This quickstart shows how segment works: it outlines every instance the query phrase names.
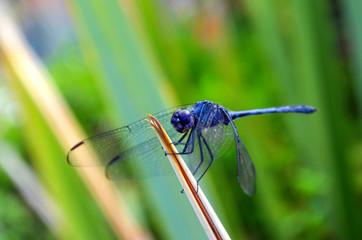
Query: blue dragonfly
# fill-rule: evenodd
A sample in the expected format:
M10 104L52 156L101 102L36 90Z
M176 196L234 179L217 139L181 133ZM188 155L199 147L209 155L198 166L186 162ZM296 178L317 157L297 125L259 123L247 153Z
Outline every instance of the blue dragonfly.
M208 101L200 101L194 104L183 105L165 110L154 114L172 140L179 153L184 159L193 174L199 182L215 160L222 157L234 143L236 147L238 170L238 180L241 187L247 195L253 195L255 191L256 178L254 165L240 137L233 121L239 118L255 115L273 113L300 113L309 114L316 111L314 107L303 105L275 107L241 111L230 111L218 104ZM106 176L113 180L135 178L134 174L143 178L148 177L173 174L168 162L165 158L166 154L160 145L157 135L148 123L143 119L126 126L91 137L80 142L70 149L67 158L69 165L80 167L98 165L104 165L106 170ZM90 155L96 157L97 161L89 160Z

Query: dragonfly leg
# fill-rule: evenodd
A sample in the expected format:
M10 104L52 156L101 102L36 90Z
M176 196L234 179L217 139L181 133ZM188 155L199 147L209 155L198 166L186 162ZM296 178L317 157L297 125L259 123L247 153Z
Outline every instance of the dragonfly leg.
M201 131L198 131L197 133L199 145L200 151L200 160L201 158L200 162L196 168L193 173L194 176L202 164L204 159L203 158L203 154L201 142L201 137L199 137L203 135L201 135Z
M208 170L213 162L214 158L211 150L206 140L202 134L200 132L200 135L209 153L210 157L211 160L206 169L203 173L199 178L197 181L197 186L198 184L198 183Z
M186 155L184 154L189 154L193 153L194 149L194 135L195 131L192 131L189 136L186 142L185 147L184 146L182 153L180 154ZM187 148L190 144L191 146L191 148L189 152L186 152Z
M181 155L185 155L193 153L194 149L194 131L192 131L189 136L186 142L185 144L184 142L185 147L183 149L181 153L166 153L165 151L165 155L176 155L174 154ZM191 146L191 148L189 152L186 152L187 149L190 144Z
M187 136L188 132L187 132L176 142L172 142L168 144L179 145L185 145L188 143L182 143L183 139Z

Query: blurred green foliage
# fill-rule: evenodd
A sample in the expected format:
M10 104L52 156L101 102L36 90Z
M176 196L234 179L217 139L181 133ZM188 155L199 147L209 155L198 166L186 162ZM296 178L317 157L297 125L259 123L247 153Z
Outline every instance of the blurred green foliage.
M362 89L362 47L361 28L357 23L362 21L360 14L354 13L360 4L356 1L221 1L94 1L76 0L67 2L77 41L64 44L59 52L45 62L69 104L89 135L115 128L144 117L146 113L152 113L180 103L190 103L207 99L233 110L258 108L282 105L307 104L318 108L318 112L310 116L292 115L257 116L238 120L236 124L241 137L255 163L257 174L257 193L251 198L244 195L237 181L236 155L234 150L213 164L201 183L232 239L361 239L362 185L361 97ZM131 211L142 225L151 230L157 239L198 239L206 237L185 196L179 193L180 187L174 176L141 181L135 190L118 188L121 195L132 194L131 198L138 204L130 204ZM56 199L65 194L79 193L78 202L63 206L67 217L78 219L73 222L80 224L87 219L87 225L69 226L79 239L113 237L97 210L89 214L76 206L84 204L89 211L93 203L75 175L71 180L60 178L63 172L67 171L66 176L72 176L72 169L65 165L65 154L58 149L52 149L50 131L37 136L42 146L37 148L31 136L35 134L37 124L34 120L18 144L27 146L31 162L41 165L37 171ZM47 165L46 158L59 158L57 167ZM43 152L48 149L43 161L35 161ZM2 225L4 213L0 211L0 230ZM0 191L8 193L7 188L1 186ZM62 172L42 172L50 169ZM50 181L58 175L52 187ZM0 232L0 237L11 238ZM24 233L34 237L34 233ZM20 213L13 213L14 218Z
M53 239L52 235L46 228L46 226L36 218L31 214L31 209L27 208L25 203L18 197L16 193L12 193L10 190L2 185L0 204L7 207L0 208L0 219L2 219L0 222L0 239L25 239L30 237L35 239L36 237L40 239ZM28 224L24 224L25 221Z

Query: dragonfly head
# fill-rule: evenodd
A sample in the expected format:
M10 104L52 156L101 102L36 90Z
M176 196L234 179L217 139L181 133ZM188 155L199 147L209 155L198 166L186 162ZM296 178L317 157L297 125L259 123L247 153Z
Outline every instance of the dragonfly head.
M194 118L190 111L189 111L185 109L177 109L173 114L173 115L171 119L171 123L176 130L178 132L183 133L187 131L193 127L194 123Z

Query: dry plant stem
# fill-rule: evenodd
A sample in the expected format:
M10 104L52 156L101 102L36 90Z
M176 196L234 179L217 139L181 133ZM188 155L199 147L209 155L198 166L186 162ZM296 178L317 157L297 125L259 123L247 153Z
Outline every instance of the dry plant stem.
M208 201L202 190L200 186L197 186L197 182L190 171L180 155L178 154L177 150L168 136L156 118L149 114L147 114L150 120L145 120L149 122L156 132L164 149L168 153L172 153L167 155L174 170L184 190L207 235L209 239L230 239L225 229L221 223L215 212Z
M50 76L41 62L28 45L21 33L12 19L4 2L0 2L0 53L11 70L17 76L13 80L19 81L32 99L57 138L65 153L76 142L86 137L79 124L54 84ZM83 169L79 167L78 171L111 226L119 239L151 239L148 233L134 222L130 216L126 214L127 211L118 197L114 188L111 184L104 176L103 172L96 168Z

